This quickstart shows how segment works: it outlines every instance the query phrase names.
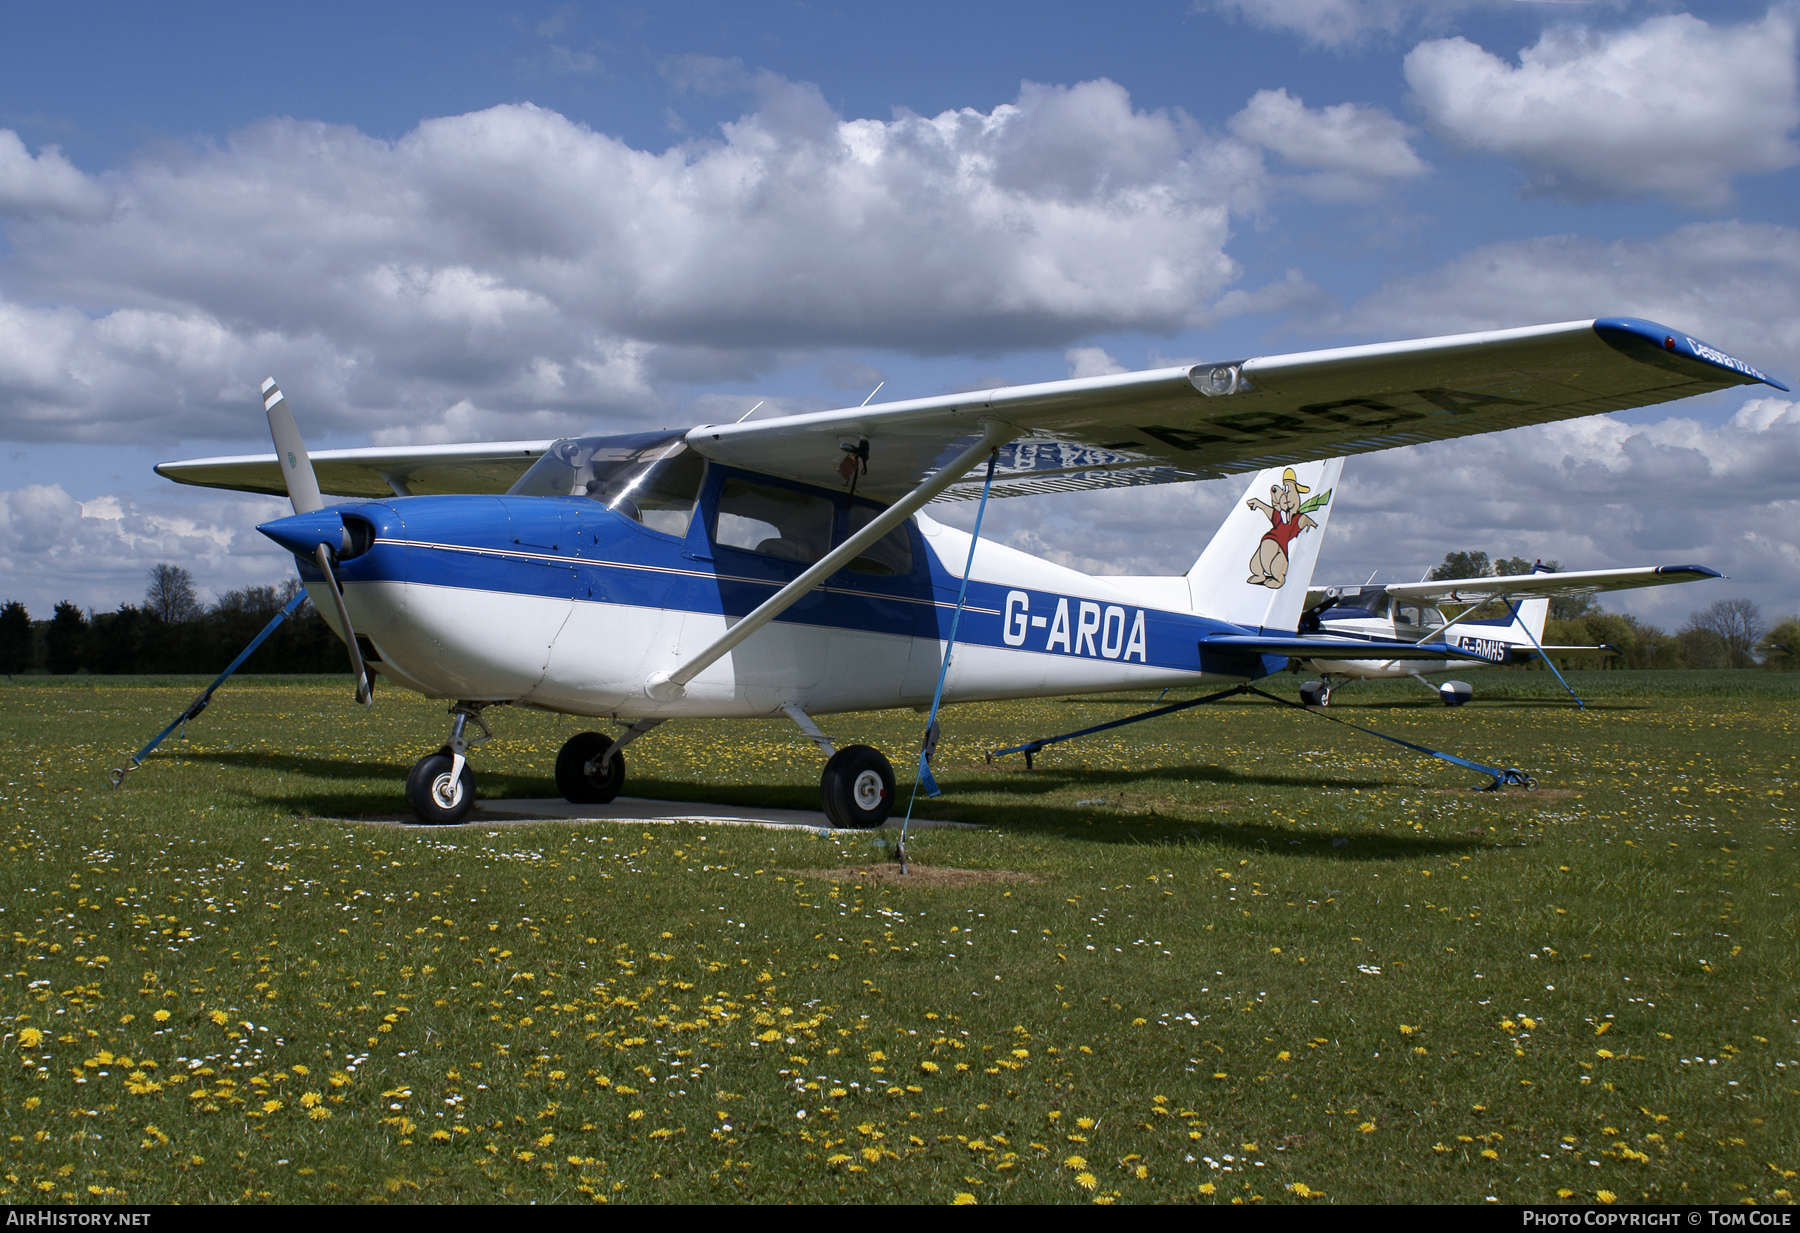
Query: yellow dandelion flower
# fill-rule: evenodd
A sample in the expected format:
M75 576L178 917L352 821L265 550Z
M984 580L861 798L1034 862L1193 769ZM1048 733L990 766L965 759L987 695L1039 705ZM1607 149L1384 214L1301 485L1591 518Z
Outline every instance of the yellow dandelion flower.
M1200 1185L1199 1189L1199 1193L1203 1195L1209 1196L1215 1193L1216 1189L1215 1185L1209 1181Z
M1079 1155L1071 1155L1065 1159L1063 1163L1065 1168L1072 1170L1081 1170L1086 1168L1088 1163L1084 1157Z
M1482 1158L1490 1160L1498 1160L1498 1152L1491 1148L1485 1148L1479 1153Z
M33 1027L28 1027L20 1030L18 1034L19 1043L22 1048L35 1049L41 1044L44 1035L41 1029Z
M1310 1187L1302 1182L1295 1182L1285 1187L1299 1198L1323 1197L1325 1192Z
M627 1114L628 1121L640 1121L644 1116L644 1111L641 1109L636 1109Z
M262 1111L266 1114L271 1114L280 1110L283 1106L283 1102L278 1099L270 1099L262 1103Z
M1077 1127L1083 1130L1091 1130L1095 1127L1096 1123L1094 1119L1090 1117L1077 1118Z
M158 1023L167 1022L171 1016L170 1012L165 1009L159 1009L152 1014L153 1020Z
M1094 1174L1085 1171L1077 1174L1075 1179L1076 1183L1084 1189L1091 1191L1095 1189L1097 1185L1097 1180Z
M931 1074L939 1073L940 1069L937 1063L928 1060L921 1063L920 1069L925 1072Z
M1376 1130L1376 1126L1374 1122L1365 1121L1358 1126L1358 1130L1363 1133L1372 1133Z
M952 1205L976 1205L977 1201L974 1195L968 1192L959 1192L954 1197L952 1201Z
M451 1139L451 1135L449 1131L441 1128L432 1131L429 1137L432 1142L448 1143Z
M218 1010L209 1012L208 1017L213 1024L217 1026L223 1026L227 1024L229 1020L225 1012Z
M1602 1189L1595 1192L1595 1198L1600 1202L1604 1204L1611 1204L1615 1202L1617 1197L1615 1193L1609 1190Z

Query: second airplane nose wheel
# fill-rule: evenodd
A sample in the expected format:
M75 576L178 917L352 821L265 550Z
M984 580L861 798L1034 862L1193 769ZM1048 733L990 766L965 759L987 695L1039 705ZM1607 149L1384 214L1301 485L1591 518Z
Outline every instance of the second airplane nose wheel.
M582 732L571 738L559 752L555 767L555 777L558 789L569 802L583 804L605 804L615 799L622 787L625 775L624 755L614 751L609 758L605 757L613 746L612 740L598 732Z
M890 814L894 802L895 779L891 765L879 751L867 745L854 745L840 750L827 762L821 780L821 807L834 828L871 829L879 827Z

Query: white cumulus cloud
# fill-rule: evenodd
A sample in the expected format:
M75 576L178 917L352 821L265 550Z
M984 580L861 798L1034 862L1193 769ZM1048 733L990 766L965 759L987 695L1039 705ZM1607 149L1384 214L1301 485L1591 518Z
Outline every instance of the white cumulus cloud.
M1792 10L1777 6L1760 21L1718 28L1688 14L1655 17L1631 28L1606 33L1573 26L1551 28L1512 65L1462 37L1423 42L1406 57L1405 74L1418 103L1436 129L1468 148L1516 159L1531 171L1533 188L1587 199L1655 194L1692 208L1717 209L1731 200L1733 177L1783 169L1800 161L1791 133L1800 120L1796 83L1796 21Z
M1263 146L1305 174L1299 177L1298 187L1310 195L1326 199L1358 199L1375 195L1386 181L1420 176L1429 168L1410 146L1409 128L1382 109L1347 103L1311 110L1285 89L1261 90L1227 123L1231 132L1244 141Z
M755 75L756 107L709 138L649 152L529 104L429 120L393 142L340 126L276 119L187 152L150 151L105 178L106 211L76 208L103 189L47 150L32 160L10 132L0 142L0 173L19 166L10 256L0 268L0 430L16 439L131 440L239 436L260 379L274 373L312 423L397 441L553 434L594 424L673 419L669 383L749 377L797 350L875 346L925 353L990 353L1018 346L1057 347L1108 329L1171 332L1208 322L1240 271L1225 250L1233 211L1258 204L1267 178L1258 152L1176 113L1139 110L1114 82L1024 87L1013 104L877 120L839 117L812 86Z
M237 494L172 494L169 501L143 505L126 495L108 494L78 502L58 483L0 491L0 600L23 602L35 618L48 618L55 603L65 600L104 612L141 598L151 566L164 561L188 567L205 599L245 585L273 583L292 576L292 557L254 530L256 524L291 512L284 501Z
M34 157L14 131L0 128L0 215L47 215L80 218L102 218L112 207L112 195L96 180L84 174L63 156L57 146L46 146Z

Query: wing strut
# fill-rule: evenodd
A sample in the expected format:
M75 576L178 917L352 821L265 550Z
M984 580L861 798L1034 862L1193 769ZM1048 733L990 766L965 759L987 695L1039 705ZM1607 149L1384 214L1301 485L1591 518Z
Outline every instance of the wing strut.
M993 451L1020 434L1020 429L996 419L983 419L981 439L846 540L732 626L714 642L672 671L657 671L646 682L646 691L653 700L668 702L682 697L692 679L732 650L925 505L964 476Z

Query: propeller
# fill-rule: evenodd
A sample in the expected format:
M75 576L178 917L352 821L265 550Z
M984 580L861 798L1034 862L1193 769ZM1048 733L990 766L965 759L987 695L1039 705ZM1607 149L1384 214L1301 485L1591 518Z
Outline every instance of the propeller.
M366 707L373 706L373 683L363 659L352 622L333 567L333 543L348 545L350 537L340 518L323 514L324 502L307 451L285 398L272 377L261 385L268 422L295 517L264 525L260 530L299 555L312 547L311 557L320 568L333 599L356 679L356 699Z

